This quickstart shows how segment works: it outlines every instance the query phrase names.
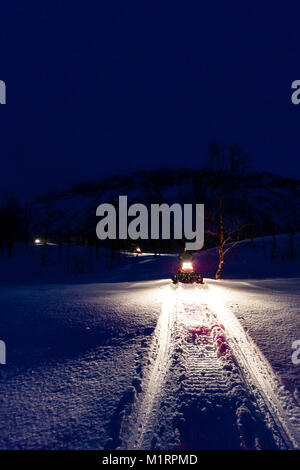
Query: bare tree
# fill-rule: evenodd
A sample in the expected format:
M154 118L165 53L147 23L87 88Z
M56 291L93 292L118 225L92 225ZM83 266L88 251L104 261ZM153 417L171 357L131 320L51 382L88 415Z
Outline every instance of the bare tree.
M224 215L223 208L223 200L221 197L219 200L219 205L218 224L215 230L211 230L207 229L206 233L212 237L217 240L218 246L218 265L217 270L215 276L216 279L220 279L222 275L225 263L228 259L228 255L237 245L241 244L241 236L243 232L247 227L247 225L242 225L237 221L231 225L230 229L226 228Z
M216 279L220 279L222 275L225 263L228 258L228 254L240 241L243 232L246 228L246 224L242 225L238 219L228 215L233 210L230 206L233 199L233 195L234 191L240 188L242 179L248 168L248 157L239 146L235 145L223 149L218 143L214 142L210 146L209 150L210 168L211 171L209 180L209 184L213 192L214 205L214 209L211 213L211 219L209 225L214 228L206 230L206 233L217 241L218 245L218 254L219 258L217 270L215 275ZM224 210L225 203L227 203L227 211Z
M0 209L0 221L2 230L1 231L1 236L6 243L8 251L8 256L12 258L13 251L13 247L14 243L18 238L20 236L22 220L21 213L20 203L16 197L10 194L5 194L3 202Z
M29 252L30 238L31 240L32 222L33 213L32 208L32 203L27 203L24 208L24 213L23 222L24 230L23 228L24 233L25 243L25 249L27 255Z
M41 259L42 265L45 265L47 260L47 251L50 234L54 219L55 219L55 214L52 203L50 200L49 202L47 202L44 208L44 211L42 223L43 243L43 250Z

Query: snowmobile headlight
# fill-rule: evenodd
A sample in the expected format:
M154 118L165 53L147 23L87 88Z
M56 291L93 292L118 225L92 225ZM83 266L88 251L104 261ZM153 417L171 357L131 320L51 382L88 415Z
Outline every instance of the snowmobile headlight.
M185 270L192 270L193 268L193 266L191 262L183 262L182 265L182 269Z

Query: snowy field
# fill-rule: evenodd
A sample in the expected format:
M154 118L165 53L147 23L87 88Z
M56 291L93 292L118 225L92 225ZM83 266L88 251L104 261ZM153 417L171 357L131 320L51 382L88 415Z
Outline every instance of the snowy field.
M7 344L7 364L0 367L0 413L1 417L0 448L5 449L19 449L184 448L300 448L299 367L291 363L291 343L300 337L299 306L299 235L291 246L289 237L278 237L275 245L272 239L258 240L237 249L225 269L223 281L207 279L204 286L173 286L168 278L175 266L176 258L169 256L156 258L152 255L124 260L110 268L110 260L106 259L106 269L100 261L97 271L95 262L92 273L70 275L66 270L56 284L57 264L41 268L38 258L27 267L21 254L12 260L1 259L0 318L0 338ZM215 249L199 254L198 261L206 276L212 276L215 268ZM14 282L12 265L18 270Z
M59 285L8 287L1 289L1 334L7 344L7 365L1 367L1 448L100 448L107 438L104 429L122 395L131 384L137 355L141 347L141 342L152 333L160 310L159 288L148 283L135 286L119 284Z
M300 338L300 313L299 309L300 299L300 277L287 279L280 278L261 280L237 281L220 281L208 280L209 285L216 294L220 296L226 307L232 311L269 361L274 369L279 375L282 382L294 395L300 404L300 367L292 364L292 343Z

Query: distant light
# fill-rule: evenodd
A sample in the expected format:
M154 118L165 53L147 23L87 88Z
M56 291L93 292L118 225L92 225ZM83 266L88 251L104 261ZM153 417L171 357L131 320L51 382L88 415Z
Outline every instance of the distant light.
M36 244L40 244L41 242L41 240L37 238L37 239L34 240L35 245Z
M138 247L137 246L136 251L140 253L141 251L142 250Z

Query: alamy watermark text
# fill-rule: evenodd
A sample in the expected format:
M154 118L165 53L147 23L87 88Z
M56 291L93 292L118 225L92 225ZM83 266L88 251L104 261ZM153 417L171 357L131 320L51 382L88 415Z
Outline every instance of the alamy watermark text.
M5 365L6 363L6 345L4 341L0 340L0 363L1 365Z
M6 85L4 81L2 80L0 80L0 104L6 104Z
M97 208L96 215L103 218L98 222L96 229L97 237L102 240L109 239L113 240L118 239L123 240L129 238L133 240L142 239L150 239L155 240L162 239L166 240L171 238L171 227L173 227L173 237L178 240L184 238L189 241L185 245L187 250L200 250L204 244L204 204L184 204L182 208L181 204L175 203L170 206L167 203L150 205L150 215L146 205L139 203L132 204L128 208L127 201L127 196L119 196L119 201L118 212L115 206L109 203L100 204ZM173 218L173 224L171 221L171 215ZM129 223L128 218L132 218ZM193 229L193 220L194 224L195 229Z
M291 358L292 358L292 363L295 365L299 365L300 363L300 340L295 340L292 344L292 349L294 349L294 353L293 351Z

